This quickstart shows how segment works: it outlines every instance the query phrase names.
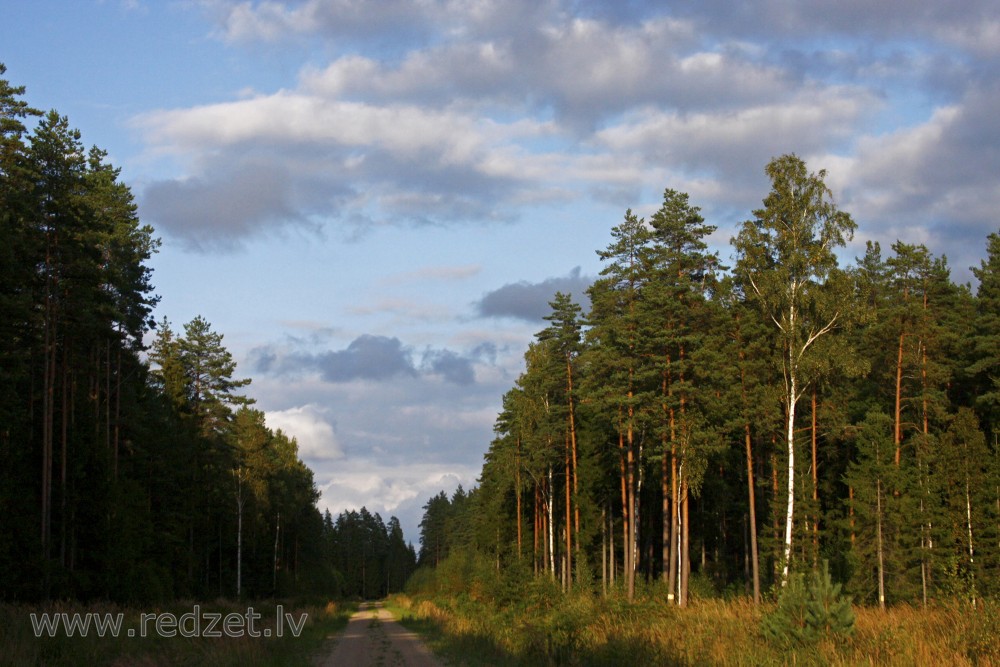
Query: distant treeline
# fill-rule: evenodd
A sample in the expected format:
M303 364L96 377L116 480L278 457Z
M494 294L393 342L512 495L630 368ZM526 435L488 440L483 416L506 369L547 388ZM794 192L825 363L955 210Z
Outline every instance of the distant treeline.
M876 242L852 266L840 267L836 253L854 236L855 221L835 205L823 171L812 173L796 155L783 155L766 166L772 189L732 240L735 264L727 268L705 241L715 231L683 192L665 190L662 207L646 221L628 210L599 255L605 267L588 293L592 310L584 314L568 294L556 294L546 326L525 353L526 369L505 397L477 488L450 499L441 494L425 505L420 564L432 567L457 550L478 555L501 570L513 567L560 581L564 589L616 587L632 597L637 578L661 581L666 600L684 605L693 589L702 595L733 594L753 597L828 559L831 571L859 601L871 603L996 596L1000 587L1000 234L990 234L982 266L973 268L978 291L953 283L947 261L921 245L898 240L886 255Z
M295 440L266 426L264 416L240 390L251 381L234 379L236 364L206 319L197 317L176 332L166 319L155 323L150 315L156 303L148 261L159 245L151 227L140 223L132 194L100 148L84 149L78 132L55 110L43 115L21 99L25 90L0 77L0 517L0 600L106 598L122 601L160 600L180 597L263 596L309 593L359 595L399 588L413 566L395 518L386 528L379 517L344 515L336 521L319 513L312 472L300 461ZM142 341L153 328L156 338L148 351Z

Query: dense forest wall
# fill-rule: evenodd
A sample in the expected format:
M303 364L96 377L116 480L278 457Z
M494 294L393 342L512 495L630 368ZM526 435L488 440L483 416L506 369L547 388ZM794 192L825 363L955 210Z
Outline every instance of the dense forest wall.
M131 192L100 148L84 149L79 133L55 110L43 115L21 99L24 90L0 78L0 511L0 600L94 598L133 601L196 597L267 596L306 593L358 596L401 589L416 560L394 518L386 525L362 510L363 539L357 536L351 513L337 519L319 513L312 472L300 461L296 440L266 426L264 416L241 391L251 380L235 378L236 365L222 338L202 316L175 331L166 317L156 323L151 315L157 302L147 262L160 244L150 226L141 224ZM364 575L354 571L355 543Z
M667 599L683 606L694 589L704 594L745 594L759 600L762 591L783 585L791 573L817 569L824 560L857 600L871 604L996 596L1000 585L1000 233L990 234L981 267L973 267L978 289L953 283L947 260L921 245L899 240L887 251L869 241L864 256L844 268L839 259L857 226L835 203L823 171L809 172L800 157L785 154L765 167L773 187L732 240L734 265L728 268L705 241L714 230L684 193L666 189L662 206L646 221L628 210L600 255L605 268L588 293L592 307L587 314L566 294L556 294L547 325L525 353L526 369L505 397L477 488L450 499L442 494L427 502L422 530L421 565L433 567L448 553L475 554L498 569L519 568L560 581L562 587L616 587L631 597L638 581L661 581Z

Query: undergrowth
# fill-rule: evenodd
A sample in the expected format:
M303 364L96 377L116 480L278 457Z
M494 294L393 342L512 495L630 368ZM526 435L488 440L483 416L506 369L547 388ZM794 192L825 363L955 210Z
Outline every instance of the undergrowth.
M669 665L1000 665L1000 609L995 603L981 602L977 608L958 602L921 608L903 605L884 610L852 606L822 574L804 586L794 626L808 629L794 635L788 634L785 613L774 600L755 607L747 598L717 599L705 597L692 600L686 609L670 606L659 585L647 586L631 604L617 590L606 595L587 589L563 593L557 583L522 572L498 573L484 565L451 563L438 573L424 573L416 586L390 600L391 609L407 626L422 634L436 651L455 665ZM462 570L471 577L463 588L455 571Z

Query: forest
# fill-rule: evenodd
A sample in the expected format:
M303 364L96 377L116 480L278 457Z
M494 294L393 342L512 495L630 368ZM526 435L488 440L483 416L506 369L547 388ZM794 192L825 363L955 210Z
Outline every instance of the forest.
M661 207L646 220L627 210L606 247L597 251L604 269L588 291L589 313L567 294L556 293L546 322L524 354L525 370L503 398L477 488L429 499L421 526L421 565L412 590L434 590L434 567L453 559L479 558L484 568L548 578L563 590L616 591L630 600L653 585L667 603L685 607L691 598L740 597L758 602L783 588L793 575L826 571L856 603L880 607L962 600L971 605L1000 591L1000 233L989 234L981 266L971 268L977 287L954 282L947 259L922 245L899 239L886 250L871 241L853 264L842 259L858 225L839 207L821 169L814 172L796 155L782 155L765 166L771 189L731 240L732 267L706 241L715 230L685 193L666 189Z
M503 398L476 488L435 495L424 506L419 555L405 541L399 522L367 511L319 512L317 488L292 436L268 427L219 332L201 315L180 326L153 314L158 302L148 262L161 243L139 217L132 193L100 147L86 148L65 116L32 108L0 69L0 502L5 528L0 534L0 601L17 604L64 600L134 603L196 599L377 598L403 590L486 601L498 609L519 600L546 623L535 638L547 660L595 614L573 612L576 595L619 599L655 614L717 598L772 609L809 574L814 590L842 591L862 609L929 607L952 604L993 609L1000 585L1000 231L989 235L972 285L956 282L946 258L903 238L886 248L869 241L861 257L845 259L858 225L837 205L823 170L813 171L794 153L775 157L765 168L771 188L731 240L731 261L708 246L715 229L685 193L668 188L648 220L628 210L598 254L604 269L586 293L587 311L569 294L555 293L546 322L524 353L524 371ZM618 651L613 622L601 650ZM520 620L505 617L495 625L510 633ZM872 623L872 641L881 641L883 626Z
M264 414L243 391L250 379L236 379L236 364L218 332L200 315L177 330L165 316L158 321L151 316L158 301L147 262L160 245L151 227L140 222L133 196L101 148L84 149L80 132L56 111L41 113L22 99L25 88L9 84L0 65L0 444L0 504L4 528L0 534L0 600L14 602L52 600L109 600L126 603L197 598L257 598L305 594L338 597L377 597L402 588L417 559L394 516L388 523L364 509L333 516L319 512L313 474L301 461L295 439L267 427Z

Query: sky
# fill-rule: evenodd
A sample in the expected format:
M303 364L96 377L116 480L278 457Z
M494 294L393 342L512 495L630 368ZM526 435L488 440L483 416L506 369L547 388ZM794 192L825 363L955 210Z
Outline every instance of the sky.
M725 261L731 257L730 239L768 192L764 167L772 157L793 152L825 174L838 206L852 215L859 229L842 256L846 263L863 254L865 241L921 243L948 259L956 282L968 282L1000 217L1000 10L994 0L798 0L646 2L631 0L0 0L0 60L32 106L66 115L87 144L105 148L163 245L152 261L160 317L178 328L200 314L222 335L269 426L295 436L330 512L361 508L400 519L407 540L417 544L422 506L436 493L475 485L503 394L523 369L523 354L557 289L579 299L602 268L598 256L628 208L646 217L659 207L666 187L685 192L717 230L709 240Z

